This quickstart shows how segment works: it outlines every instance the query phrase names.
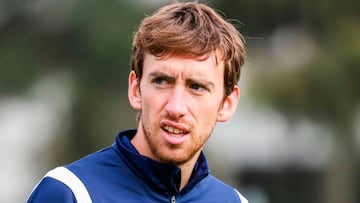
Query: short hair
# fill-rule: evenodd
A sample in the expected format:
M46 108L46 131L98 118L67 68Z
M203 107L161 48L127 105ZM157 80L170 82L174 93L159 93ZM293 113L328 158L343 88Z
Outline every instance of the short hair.
M156 11L151 15L144 18L140 24L138 29L134 34L133 38L131 62L131 67L139 81L141 80L145 53L148 53L158 57L177 56L207 58L210 53L220 49L224 63L224 96L228 96L237 84L240 78L240 72L245 60L245 50L243 37L235 27L218 13L208 6L204 4L195 2L177 2L172 4L164 6Z

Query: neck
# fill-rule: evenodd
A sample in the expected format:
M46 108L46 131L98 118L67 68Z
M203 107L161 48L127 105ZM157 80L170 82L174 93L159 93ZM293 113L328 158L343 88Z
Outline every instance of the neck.
M195 164L199 156L200 152L200 151L194 155L189 161L181 165L178 165L178 166L181 170L181 181L179 190L181 191L188 183L192 174L193 170L195 166Z

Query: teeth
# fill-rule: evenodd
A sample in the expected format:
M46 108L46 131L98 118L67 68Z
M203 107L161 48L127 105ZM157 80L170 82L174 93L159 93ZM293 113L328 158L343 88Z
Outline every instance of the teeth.
M164 129L169 132L172 133L176 134L180 134L184 133L182 130L168 126L165 126Z

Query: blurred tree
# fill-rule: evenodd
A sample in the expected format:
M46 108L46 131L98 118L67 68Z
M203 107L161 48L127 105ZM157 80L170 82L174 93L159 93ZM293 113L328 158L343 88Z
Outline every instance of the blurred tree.
M241 19L245 25L242 29L248 39L248 46L251 53L251 35L263 37L271 33L276 29L285 25L297 25L308 31L317 42L314 55L311 61L294 70L289 67L272 67L270 61L267 67L260 68L252 79L252 91L255 98L275 108L284 114L292 122L299 118L306 117L331 129L335 135L335 146L325 178L325 202L330 203L340 202L349 203L357 202L359 187L357 182L359 174L359 163L357 159L354 129L354 121L356 110L360 104L360 28L359 12L360 8L359 1L312 1L306 0L291 2L284 0L269 0L265 1L219 1L220 10L224 10L232 18Z
M54 164L70 161L112 142L115 136L116 130L134 126L136 122L136 114L132 111L127 102L127 78L130 67L130 55L132 33L142 17L145 9L129 1L110 0L105 3L98 0L79 0L75 1L69 0L60 1L42 0L19 1L3 0L0 4L0 97L5 97L14 94L20 95L25 92L30 85L45 74L60 69L70 72L74 77L75 82L74 99L71 126L66 136L61 136L51 149L59 149Z
M340 202L355 203L356 186L357 166L356 144L354 130L354 122L355 114L360 102L360 61L358 56L360 56L360 40L355 36L360 30L348 33L346 28L329 31L331 33L342 32L337 36L345 36L343 37L327 36L328 39L319 39L319 41L325 40L312 61L304 67L291 71L264 71L266 74L259 73L253 83L253 91L256 97L260 98L283 113L289 118L291 122L299 118L306 117L333 130L333 133L337 136L335 140L336 145L334 151L327 176L329 190L325 193L330 196L326 202ZM350 29L358 29L360 24L355 25L350 25Z

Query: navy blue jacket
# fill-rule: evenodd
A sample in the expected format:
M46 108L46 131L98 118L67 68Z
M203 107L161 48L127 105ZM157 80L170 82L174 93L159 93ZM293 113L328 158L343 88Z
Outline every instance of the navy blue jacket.
M202 152L197 161L188 184L179 192L181 170L177 167L157 162L149 158L139 154L130 141L135 134L137 130L127 130L119 133L114 144L111 146L89 155L66 166L64 166L79 178L86 188L93 203L118 203L122 202L129 203L152 203L170 202L185 203L195 202L208 203L247 203L247 200L240 195L235 189L219 180L211 175L204 155ZM72 203L77 202L72 190L62 182L50 177L44 177L36 187L28 199L28 203L41 203L45 202L58 203Z

